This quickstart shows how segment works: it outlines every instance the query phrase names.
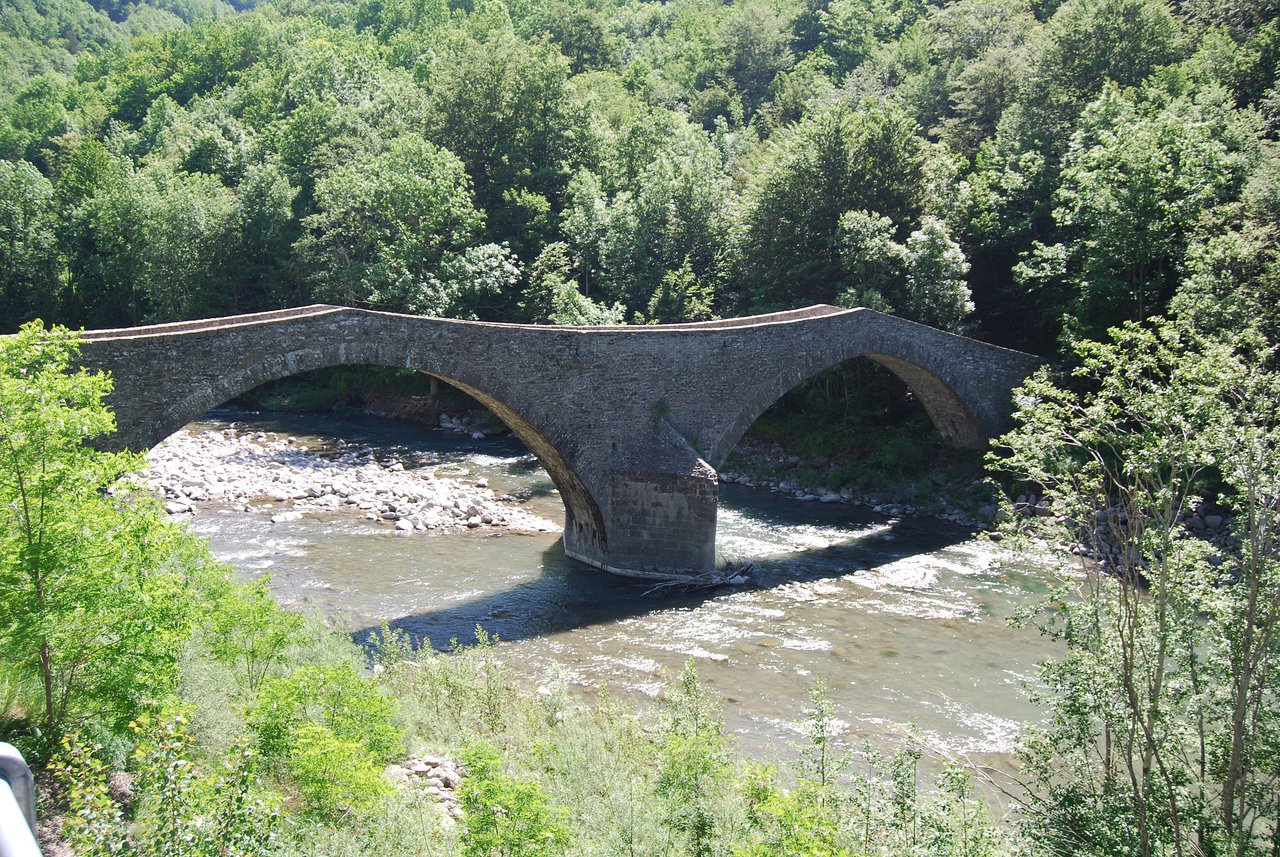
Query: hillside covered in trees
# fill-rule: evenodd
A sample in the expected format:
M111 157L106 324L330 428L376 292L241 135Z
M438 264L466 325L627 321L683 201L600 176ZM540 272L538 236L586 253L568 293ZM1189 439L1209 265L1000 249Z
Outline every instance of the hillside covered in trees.
M1067 334L1099 334L1114 323L1172 311L1211 331L1259 318L1272 338L1280 331L1275 237L1280 205L1273 141L1280 118L1280 26L1271 0L1040 0L748 0L744 2L608 0L278 0L253 6L212 0L138 3L4 0L0 45L0 323L9 332L34 316L75 326L117 326L322 302L502 321L669 323L827 302L867 306L1048 355Z

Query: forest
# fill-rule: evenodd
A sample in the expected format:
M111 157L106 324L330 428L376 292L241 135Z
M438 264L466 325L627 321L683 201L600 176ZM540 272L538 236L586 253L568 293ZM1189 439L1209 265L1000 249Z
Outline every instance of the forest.
M1069 339L1163 312L1193 318L1202 329L1232 329L1248 318L1275 336L1277 180L1274 160L1280 32L1269 0L1068 0L964 0L942 3L885 0L702 2L355 0L260 5L4 0L0 117L0 327L11 331L32 318L85 327L121 326L322 302L487 320L585 324L693 321L825 302L875 308L1041 355L1070 354Z
M735 855L1156 855L1280 855L1280 381L1280 169L1280 5L1274 0L314 0L0 0L0 333L0 402L0 733L35 761L61 838L81 854ZM1033 691L1046 716L1021 736L1020 786L1010 818L995 823L959 766L918 785L916 745L849 767L820 684L795 706L805 725L797 759L778 767L734 760L716 705L689 666L647 715L610 700L584 707L559 685L534 693L504 673L485 634L446 657L386 629L361 643L278 606L264 583L242 583L127 480L143 462L85 445L113 431L106 378L75 371L75 328L108 328L318 303L486 320L584 325L704 320L824 303L877 309L1050 359L1015 395L1015 427L987 455L1002 537L1011 546L1062 547L1079 557L1026 622L1059 642L1063 656L1043 665ZM423 810L437 802L387 784L383 769L427 748L464 763L458 825ZM848 369L799 393L847 414ZM1196 537L1194 523L1210 507L1226 522L1219 543ZM904 392L863 383L883 403Z

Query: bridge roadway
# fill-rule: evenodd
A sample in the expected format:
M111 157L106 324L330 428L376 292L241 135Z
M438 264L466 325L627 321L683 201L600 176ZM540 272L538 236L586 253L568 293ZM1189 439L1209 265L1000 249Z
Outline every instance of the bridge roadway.
M560 491L565 507L564 550L569 557L621 575L665 579L703 572L713 567L718 491L717 469L749 426L773 403L803 380L848 358L865 356L886 366L907 384L944 438L956 446L979 448L1007 426L1012 390L1042 361L1033 357L866 309L819 306L767 315L693 324L617 327L569 327L498 324L400 315L324 305L249 315L83 333L81 364L112 373L116 385L110 401L119 422L113 446L146 450L208 410L270 381L334 365L376 365L416 369L459 387L493 411L536 455Z

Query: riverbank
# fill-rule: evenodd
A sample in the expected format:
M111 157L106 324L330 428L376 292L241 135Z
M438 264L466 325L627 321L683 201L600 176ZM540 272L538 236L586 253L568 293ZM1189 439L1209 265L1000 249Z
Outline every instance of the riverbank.
M490 528L525 533L559 533L561 526L521 508L522 496L495 493L484 478L465 480L439 476L429 467L409 467L394 458L378 458L373 448L338 439L316 447L274 432L242 428L233 423L219 431L181 430L150 451L148 481L162 496L169 515L194 515L204 504L217 504L268 517L274 525L292 522L311 515L356 515L403 534Z
M861 490L849 484L841 484L835 475L847 468L839 463L826 459L806 460L777 443L763 443L745 439L738 444L720 475L721 482L739 484L790 497L798 502L837 503L866 506L876 512L894 517L934 517L977 529L989 529L998 518L998 507L984 479L958 477L956 473L935 468L926 479L894 483L875 490Z
M384 628L373 642L374 671L361 669L368 653L311 617L299 626L277 611L273 620L290 623L290 645L259 684L245 682L243 671L219 660L200 635L182 665L185 708L158 710L132 727L133 754L109 756L99 748L69 749L60 776L41 775L42 845L48 854L116 854L141 841L140 853L220 853L317 857L382 854L446 857L496 853L495 841L507 854L650 855L820 853L909 853L938 857L1014 853L1015 833L999 825L958 764L948 764L936 777L925 772L919 735L903 735L886 754L840 748L822 682L792 702L792 716L804 724L798 759L735 753L717 694L705 684L691 659L664 678L661 698L636 704L617 698L589 701L574 693L564 674L517 676L498 658L493 639L483 635L447 656L409 646L402 634ZM690 831L690 811L705 823Z

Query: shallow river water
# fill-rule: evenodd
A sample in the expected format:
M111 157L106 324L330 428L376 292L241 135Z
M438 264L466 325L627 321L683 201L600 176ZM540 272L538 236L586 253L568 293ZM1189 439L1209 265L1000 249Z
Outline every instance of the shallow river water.
M800 502L738 485L721 485L718 551L734 561L754 564L750 586L697 593L654 592L652 584L617 578L565 559L557 534L518 535L486 530L405 534L341 510L273 524L268 516L206 503L191 522L195 531L210 541L216 554L250 575L270 572L277 595L287 604L321 609L364 637L384 620L438 646L472 639L477 623L504 641L499 647L515 670L534 675L555 669L586 690L652 695L692 657L704 682L722 697L727 728L744 754L789 756L788 744L797 740L809 689L824 679L846 742L893 749L913 723L934 752L1006 770L1019 724L1038 717L1024 690L1037 661L1053 653L1053 646L1032 630L1010 628L1006 618L1044 593L1049 572L999 561L997 551L956 524L932 519L890 519L864 507ZM482 440L373 418L369 419L216 412L187 431L221 430L230 422L320 445L338 438L367 444L410 467L432 465L440 476L486 477L497 492L532 491L528 509L558 522L564 509L547 475L517 441L494 438Z

